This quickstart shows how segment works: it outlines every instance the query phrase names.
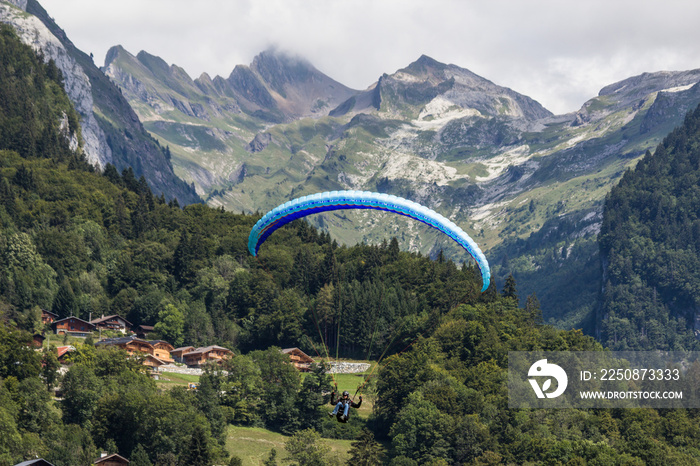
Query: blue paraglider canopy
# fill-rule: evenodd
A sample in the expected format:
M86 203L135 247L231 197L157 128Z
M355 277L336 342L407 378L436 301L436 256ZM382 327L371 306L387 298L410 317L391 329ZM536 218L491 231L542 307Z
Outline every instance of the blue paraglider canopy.
M466 250L475 261L480 271L482 279L482 292L488 288L490 281L490 271L488 263L484 255L475 242L459 227L453 222L433 210L412 201L392 195L362 191L333 191L304 196L282 204L264 215L255 225L249 234L248 249L256 257L260 246L273 232L282 226L294 220L311 214L342 209L371 209L392 212L412 218L428 225L446 234Z

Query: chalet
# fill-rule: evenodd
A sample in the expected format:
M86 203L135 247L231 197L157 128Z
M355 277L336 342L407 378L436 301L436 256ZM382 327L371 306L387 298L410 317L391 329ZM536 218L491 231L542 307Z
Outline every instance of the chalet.
M56 334L66 334L74 336L85 337L95 330L94 324L73 316L62 319L52 322L52 328Z
M108 455L105 453L103 453L100 458L96 460L93 464L104 466L118 466L129 465L130 461L116 453L114 454Z
M106 347L113 346L126 350L129 355L142 354L148 355L142 364L152 367L157 367L174 362L169 353L173 350L173 345L161 340L157 340L147 341L133 336L127 337L114 338L101 340L95 343L95 347L102 346Z
M183 355L194 350L195 348L191 346L187 346L185 347L176 348L170 352L171 357L176 361L180 363L184 363L184 359Z
M103 317L96 319L90 321L97 329L118 331L124 334L132 327L131 323L126 320L118 315L111 315L109 316Z
M36 348L42 348L45 338L43 335L39 334L35 334L34 333L33 338L32 346Z
M214 345L205 347L197 348L183 354L183 362L189 366L198 367L208 362L220 362L224 359L231 357L234 353L229 349Z
M41 312L42 312L41 316L42 324L51 324L56 320L58 319L58 315L52 312L42 309Z
M157 358L166 362L167 363L171 363L175 361L171 358L171 353L175 348L169 343L162 340L151 340L149 342L153 348L153 350L150 354Z
M148 335L149 334L154 332L154 326L142 325L138 326L134 328L134 333L140 338L146 339Z
M304 372L310 371L310 367L315 361L309 356L298 348L290 348L282 349L281 352L285 354L289 355L291 363L294 365L297 370Z
M156 369L164 365L169 364L173 360L167 361L159 358L150 354L147 354L146 357L143 362L143 365Z
M59 346L61 347L57 347L57 358L60 364L68 364L68 355L72 352L76 351L76 348L73 346Z
M132 355L136 353L140 353L153 354L153 347L149 342L135 337L121 337L119 338L110 338L101 340L95 343L96 347L104 346L105 347L114 346L126 350L129 355Z

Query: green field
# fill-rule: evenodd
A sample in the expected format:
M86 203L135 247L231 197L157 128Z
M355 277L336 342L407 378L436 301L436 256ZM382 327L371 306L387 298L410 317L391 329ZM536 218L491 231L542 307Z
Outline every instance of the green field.
M230 454L240 457L244 466L253 466L262 465L264 460L268 458L270 451L274 448L277 452L277 459L279 464L285 464L281 461L287 456L284 444L290 437L260 428L228 426L226 442L226 449ZM341 457L344 464L349 458L348 453L352 440L321 439L321 441L331 447L332 454Z
M84 343L85 339L86 338L82 337L68 336L66 339L63 334L59 335L52 333L46 332L46 338L43 345L46 349L52 345L57 347L69 345L76 346ZM97 334L93 333L93 340L96 341L98 340ZM64 337L66 341L64 344Z
M332 378L332 383L337 384L339 394L347 390L350 394L353 401L358 402L361 394L363 397L363 403L361 408L357 411L357 415L364 419L368 417L373 408L374 400L373 392L374 384L378 371L375 361L356 360L341 360L345 362L370 363L370 367L365 373L349 374L330 374ZM334 358L330 360L336 361ZM319 358L318 362L322 361Z
M159 388L171 388L178 385L186 386L190 383L199 383L200 376L196 375L182 374L178 373L166 372L159 372L159 378L156 382Z

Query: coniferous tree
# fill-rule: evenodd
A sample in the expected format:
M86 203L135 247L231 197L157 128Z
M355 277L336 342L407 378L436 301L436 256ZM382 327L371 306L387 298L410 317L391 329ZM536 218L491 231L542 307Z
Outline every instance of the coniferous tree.
M276 461L277 456L277 452L276 449L272 448L267 458L263 461L263 465L266 466L278 466L277 459Z
M185 457L185 464L192 466L210 466L212 457L208 444L208 439L205 431L202 426L196 425L192 433Z
M518 296L516 286L516 282L511 272L507 277L501 294L505 298L514 298L517 302Z
M44 348L42 359L42 374L48 390L51 390L58 380L58 369L61 367L56 354L56 350L53 346L49 348Z
M74 292L66 276L64 277L60 284L52 305L52 312L56 314L61 318L63 318L76 315L78 307Z
M129 466L153 466L153 464L150 460L145 448L144 448L142 444L138 444L136 448L132 452L130 457Z
M16 217L16 205L15 194L14 190L6 178L0 175L0 205L5 207L6 212L12 217Z
M122 186L122 180L116 168L113 164L109 163L104 168L103 176L109 180L114 184L118 186Z
M30 169L26 168L23 163L20 167L18 167L13 178L13 183L23 189L30 192L36 189L36 183L33 171Z
M526 302L525 311L526 315L530 318L531 322L537 325L542 324L543 320L539 301L535 292L534 294L529 295Z

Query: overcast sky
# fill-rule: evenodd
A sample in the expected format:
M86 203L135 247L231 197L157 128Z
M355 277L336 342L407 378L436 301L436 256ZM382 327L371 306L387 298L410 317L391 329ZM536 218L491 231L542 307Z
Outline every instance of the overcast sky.
M199 0L38 0L80 50L94 54L96 64L102 66L107 49L119 43L134 55L142 49L184 69L195 79L203 72L227 77L236 64L250 64L255 55L273 45L305 57L321 71L351 88L363 89L375 82L382 73L393 73L425 54L441 62L455 64L535 99L556 114L575 111L604 86L641 72L700 69L700 2L692 0L508 0Z

